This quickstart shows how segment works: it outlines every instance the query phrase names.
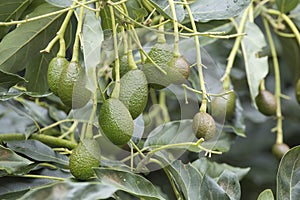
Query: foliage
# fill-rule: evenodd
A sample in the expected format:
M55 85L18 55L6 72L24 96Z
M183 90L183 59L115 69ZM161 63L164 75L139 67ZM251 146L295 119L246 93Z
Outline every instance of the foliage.
M72 1L68 0L14 0L9 4L0 1L0 199L163 199L228 199L232 200L245 199L296 199L300 198L299 185L300 181L299 168L300 142L298 138L300 109L296 99L296 83L300 76L300 5L299 0L253 0L211 1L197 0L129 0L125 1L107 0ZM121 83L120 76L124 60L118 59L125 58L130 70L144 70L145 63L163 75L152 78L167 76L170 63L156 63L155 60L172 60L183 57L190 65L190 76L179 83L171 81L165 88L152 88L153 83L148 83L148 88L143 86L143 101L138 117L134 116L134 130L127 134L123 125L116 120L125 115L119 114L109 119L130 141L124 145L118 141L112 142L103 132L100 126L108 116L102 116L99 123L99 111L108 99L119 98L121 85L128 88L121 94L134 104L140 100L138 95L129 95L133 88L139 88L139 80L131 75L129 83ZM75 83L68 89L73 98L81 96L84 89L92 94L87 104L80 108L66 106L59 97L51 92L47 78L48 66L53 57L65 57L69 62L78 63L84 74L84 81ZM79 181L70 173L69 159L73 149L85 138L96 140L100 147L90 152L96 158L101 153L100 166L92 167L94 175L86 181ZM195 113L206 113L215 117L216 129L211 139L197 138L192 127ZM260 92L266 89L274 94L275 99L276 115L269 117L260 113L255 99ZM232 92L236 95L233 114L226 118L226 107L219 109L218 116L214 116L212 100L217 97L222 99ZM151 58L148 53L157 43L170 46L172 51L166 52L171 58ZM271 152L272 145L284 143L292 147L279 161ZM72 88L77 83L80 87L81 93ZM130 113L124 104L128 121Z

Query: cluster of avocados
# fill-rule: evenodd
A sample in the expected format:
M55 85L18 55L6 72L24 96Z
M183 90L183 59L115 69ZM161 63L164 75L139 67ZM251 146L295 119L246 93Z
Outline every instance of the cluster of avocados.
M75 108L80 108L87 104L90 98L91 94L90 90L85 88L85 83L86 79L85 72L81 65L77 62L72 62L74 61L69 62L66 58L57 56L52 59L49 64L47 76L48 80L48 84L51 91L61 99L61 100L67 107L77 109Z

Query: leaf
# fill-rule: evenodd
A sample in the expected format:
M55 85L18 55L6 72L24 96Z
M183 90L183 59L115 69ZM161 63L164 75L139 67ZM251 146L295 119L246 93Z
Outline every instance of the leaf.
M195 21L199 21L206 22L212 20L217 20L228 19L234 17L238 15L249 5L251 1L249 0L234 0L228 1L230 0L220 2L219 0L212 0L208 1L204 0L197 0L190 4L190 7Z
M3 22L8 22L11 20L15 20L19 19L19 18L23 12L28 6L31 2L33 0L12 0L14 1L9 1L9 3L5 2L1 2L0 5L0 13L1 13L0 17L0 21ZM10 27L11 26L0 26L0 39L6 34Z
M227 170L224 170L223 172L217 180L218 185L223 188L223 189L230 198L232 200L240 200L241 196L241 189L240 184L235 174L234 173Z
M47 92L49 88L47 81L47 74L48 66L52 58L55 57L54 51L52 48L51 54L43 54L30 62L26 68L25 77L26 80L28 80L25 84L27 91L35 92L43 94Z
M174 180L178 186L182 191L184 197L183 199L191 200L195 200L199 199L200 200L204 199L207 200L211 200L220 199L225 200L229 199L228 195L224 191L213 179L206 174L199 171L191 164L183 164L180 160L176 160L170 164L168 160L161 154L159 160L165 165L166 165L165 169L167 169L169 173L171 173Z
M26 168L31 164L34 164L31 161L18 155L11 150L0 145L0 176L3 176L9 174L20 174Z
M36 124L39 123L39 125L46 126L52 123L53 121L49 118L48 114L47 109L34 103L34 102L24 99L19 99L19 101L13 100L5 101L3 105L4 105L10 108L20 115L25 117L31 120Z
M187 119L185 120L175 121L169 122L165 124L160 125L150 132L145 142L144 147L149 147L156 148L167 145L174 144L190 142L196 142L197 140L194 133L192 129L192 119ZM231 145L235 138L234 134L218 131L215 138L204 142L200 145L208 149L217 150L223 152L229 151ZM178 149L178 148L195 152L200 152L203 150L195 146L184 145L179 147L173 147ZM184 151L180 151L176 152L179 157Z
M262 50L262 48L266 46L266 44L265 39L263 34L257 25L253 23L247 22L245 26L245 31L246 35L243 37L241 45L242 45L243 56L245 61L245 66L247 75L247 79L249 87L251 97L253 104L255 101L255 97L257 96L260 82L263 78L265 78L268 73L268 58L266 57L262 57L260 58L256 56L258 52Z
M26 140L24 141L11 141L7 142L8 147L17 152L25 155L28 157L40 162L51 162L59 164L64 166L68 166L68 157L65 155L60 154L56 152L51 148L44 144L36 140Z
M175 121L169 122L165 124L160 125L150 132L145 142L144 147L157 147L166 145L170 144L174 144L188 142L196 142L197 140L193 132L192 127L192 120L182 120L178 121Z
M150 1L155 8L156 8L158 12L166 18L169 19L173 19L173 18L168 1L164 0L150 0ZM178 21L180 22L184 20L185 16L183 5L177 2L181 2L179 0L175 0L173 1L178 3L175 3L175 8L177 20Z
M16 195L21 193L22 194L26 192L27 190L47 184L48 184L55 181L52 179L38 178L18 177L9 176L5 177L1 177L0 180L1 183L6 183L0 185L0 199L18 199L16 198L7 198ZM72 176L69 172L63 171L59 169L54 169L56 170L45 168L39 169L40 167L39 165L32 173L45 176L49 176L63 178L68 178Z
M94 170L99 180L102 184L117 188L119 190L121 190L129 193L140 198L147 199L155 199L162 200L164 199L159 193L153 184L142 176L135 174L131 172L118 170L107 168L95 168Z
M4 72L0 70L0 91L7 92L9 88L20 82L26 81L25 80L25 79L18 75L6 72ZM2 97L2 95L0 96ZM0 99L2 100L2 98ZM5 100L5 97L4 98Z
M14 30L12 31L4 37L0 44L0 71L6 73L10 73L14 74L21 71L27 67L31 60L36 59L41 56L40 50L45 47L56 34L57 31L60 26L62 18L60 17L64 14L60 14L34 21L21 24ZM46 3L36 8L29 16L30 17L38 16L43 14L53 12L59 9ZM37 72L39 70L39 66L35 66ZM30 56L30 59L27 58Z
M82 37L81 36L82 42L82 48L84 56L84 61L88 76L88 88L93 90L92 91L97 87L97 83L94 82L94 76L97 64L99 64L101 55L101 45L103 41L104 38L103 33L101 26L101 20L96 18L95 12L90 11L86 9L85 10L85 16L83 24Z
M51 4L57 7L64 7L62 8L72 6L72 0L44 0L47 2L50 4Z
M288 151L282 158L280 163L279 166L277 174L277 200L296 199L298 199L300 195L300 146L296 146Z
M135 21L139 21L142 20L146 15L147 17L148 12L147 11L144 7L141 7L141 3L139 1L133 0L128 0L126 1L126 5L128 12L128 14L131 18L137 20Z
M298 5L299 1L300 0L277 0L275 1L278 8L282 13L287 13L292 10Z
M274 198L273 193L271 189L266 189L262 192L261 192L257 199L258 200L274 200Z
M250 168L244 168L234 167L224 163L221 164L214 162L209 161L207 158L200 158L193 162L192 165L198 169L199 171L207 173L210 177L215 178L216 178L220 177L222 173L224 173L225 170L234 173L238 180L241 180L250 170Z
M52 199L62 199L66 200L79 199L91 200L98 199L106 199L112 196L116 189L115 187L109 185L105 185L95 182L55 182L41 187L35 188L26 193L20 200L24 200L28 199L29 200Z

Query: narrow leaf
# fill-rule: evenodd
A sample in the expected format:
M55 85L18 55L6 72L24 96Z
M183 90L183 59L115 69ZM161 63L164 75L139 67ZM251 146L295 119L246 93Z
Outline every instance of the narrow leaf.
M44 144L36 140L26 140L24 141L11 141L7 142L8 147L15 151L19 153L21 153L37 161L47 162L51 162L66 166L68 165L68 160L67 156L60 154L56 152L51 148Z
M273 193L271 189L268 189L264 190L264 191L259 194L261 195L259 195L257 200L274 200L274 198Z
M257 55L262 49L262 48L266 46L266 42L263 34L257 25L253 23L247 22L245 27L245 31L246 35L243 37L242 42L242 49L245 62L246 71L247 75L247 79L251 96L252 102L255 102L255 97L257 96L260 82L268 73L268 59L267 57L263 57L259 58Z
M18 155L11 150L0 145L0 176L2 176L8 174L17 174L19 173L31 164L34 164L31 161Z
M9 88L20 82L25 81L25 79L20 76L19 75L6 72L0 70L0 91L7 92ZM3 99L7 98L4 96L6 95L0 95L5 97Z
M159 193L153 184L142 176L126 171L117 170L113 169L105 168L96 168L94 169L99 180L102 184L117 188L119 190L121 190L143 199L153 199L162 200L164 199Z
M277 174L277 200L287 200L298 199L300 195L300 146L296 146L288 151L283 157L281 160Z

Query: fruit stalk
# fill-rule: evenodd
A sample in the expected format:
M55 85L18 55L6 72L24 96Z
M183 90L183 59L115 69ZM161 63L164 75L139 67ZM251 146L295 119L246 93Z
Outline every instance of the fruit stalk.
M118 54L117 37L117 33L115 21L114 9L113 9L112 5L109 5L109 8L112 22L112 26L113 42L114 47L115 65L115 85L113 91L111 95L112 98L119 98L120 88L120 63Z
M277 57L277 55L273 39L271 33L269 25L266 19L267 18L263 18L263 22L266 32L267 37L270 47L273 60L274 69L275 79L275 96L277 104L276 110L277 124L276 128L277 132L277 134L276 143L279 144L283 143L283 138L282 121L281 104L280 99L281 95L280 78L280 74L279 65Z
M174 57L180 57L179 46L179 36L177 20L176 12L174 2L173 0L168 0L169 4L172 14L173 20L174 36ZM192 22L194 21L192 20L191 20Z
M198 70L198 74L199 78L200 86L202 93L202 103L200 108L200 112L206 112L207 106L207 94L205 86L204 78L203 73L201 56L200 45L199 40L197 35L194 36L194 37L196 49L196 54ZM190 8L189 5L186 0L183 0L184 3L190 19L193 31L196 32L197 32L197 28Z
M222 78L221 77L221 81L223 81L227 78L225 77L229 77L231 70L233 66L234 61L240 45L243 37L242 38L243 34L241 33L243 33L247 19L247 17L251 7L251 3L245 11L240 22L240 26L235 28L237 29L237 34L239 34L236 39L233 47L229 55L228 60L228 61L225 72Z
M82 28L83 22L84 8L85 7L81 6L80 11L78 22L76 33L73 49L73 53L71 62L76 62L76 63L78 62L79 48L79 44L80 36ZM85 4L86 2L86 0L82 0L82 3Z

